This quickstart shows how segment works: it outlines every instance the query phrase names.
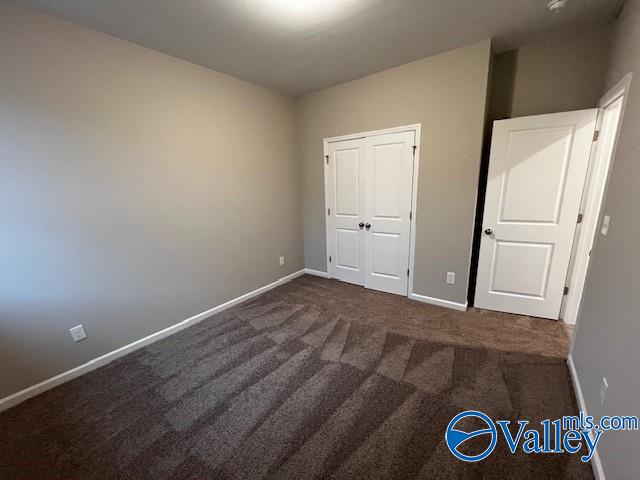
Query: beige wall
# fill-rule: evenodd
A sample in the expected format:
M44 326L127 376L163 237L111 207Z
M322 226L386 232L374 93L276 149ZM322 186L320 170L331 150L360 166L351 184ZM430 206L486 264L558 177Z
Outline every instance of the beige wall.
M0 307L0 398L271 282L303 267L303 256L298 163L294 155L294 100L210 70L32 11L1 3L0 8ZM90 337L75 345L66 330L82 322ZM279 267L278 256L286 255L286 266Z
M495 56L491 93L490 118L494 120L504 118L585 109L594 107L604 87L609 49L612 29L610 24L586 30L559 35L542 42L536 42L513 51L503 53Z
M607 82L608 88L617 83L628 71L634 74L625 112L603 213L611 216L611 226L607 237L599 235L594 249L580 316L578 320L573 353L573 358L589 414L598 418L604 415L638 415L640 404L640 210L640 142L637 135L640 130L640 1L634 0L626 3L615 31ZM606 432L598 448L607 479L636 479L640 470L640 444L637 432ZM609 389L605 405L601 406L599 397L602 376L608 379Z
M414 62L299 98L297 102L297 115L300 141L299 154L302 164L305 259L308 268L326 271L326 262L323 157L323 138L338 135L417 123L422 123L422 137L418 195L414 292L420 294L460 303L466 302L471 243L481 149L491 42L485 41L470 46ZM446 285L446 271L457 272L457 285Z

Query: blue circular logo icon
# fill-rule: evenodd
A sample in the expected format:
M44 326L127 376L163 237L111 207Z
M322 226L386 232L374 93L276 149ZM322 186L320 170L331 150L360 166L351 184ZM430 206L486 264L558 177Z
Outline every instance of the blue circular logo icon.
M461 460L468 462L476 462L482 460L492 453L496 445L497 439L497 433L495 425L491 419L484 413L477 411L465 411L455 416L450 422L447 428L445 436L447 445L452 454ZM491 440L487 448L481 453L474 455L467 455L460 452L460 449L467 440L482 435L489 435ZM470 417L477 418L488 427L469 432L455 428L457 423L461 420Z

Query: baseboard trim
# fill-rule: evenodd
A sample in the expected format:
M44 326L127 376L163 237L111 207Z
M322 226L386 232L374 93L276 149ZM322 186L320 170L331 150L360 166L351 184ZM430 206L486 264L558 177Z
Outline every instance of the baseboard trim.
M303 273L307 274L324 278L331 278L328 272L325 272L317 270L306 268L305 268Z
M410 293L408 297L410 299L425 303L439 306L456 310L461 311L466 311L468 307L467 302L463 303L458 303L450 301L432 297L430 297L414 293Z
M577 373L573 360L572 355L569 355L567 362L575 393L579 409L586 415L588 415L585 401ZM599 454L597 446L591 461L591 464L595 479L598 480L606 480L602 463Z
M37 395L103 366L117 359L134 351L178 332L218 313L292 280L306 273L306 269L302 269L269 284L235 298L222 304L188 318L178 323L91 360L85 363L6 397L0 399L0 412L4 411Z

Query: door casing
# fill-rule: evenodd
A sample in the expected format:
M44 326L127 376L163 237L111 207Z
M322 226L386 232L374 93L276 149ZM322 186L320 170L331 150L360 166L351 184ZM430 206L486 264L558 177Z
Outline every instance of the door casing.
M327 158L329 154L329 143L351 140L355 140L373 136L404 132L414 132L415 136L415 152L413 164L413 171L411 201L410 238L409 253L409 273L407 297L411 297L413 291L415 252L415 243L417 211L418 180L421 137L421 124L413 124L385 129L361 132L332 137L323 138L323 154L325 197L325 204L324 209L325 219L326 253L327 270L329 278L331 278L329 263L329 258L330 232L326 221L328 209L331 204L331 200L329 194L328 182L330 181L329 169L327 167Z
M587 183L581 211L584 220L575 238L571 264L567 279L568 294L564 299L560 317L565 323L576 324L579 313L590 263L590 252L594 248L598 233L606 191L616 151L619 134L624 117L624 113L632 78L632 73L628 73L618 82L599 100L598 104L601 114L618 102L621 102L618 118L615 126L604 124L596 127L600 134L590 162L591 175L587 179ZM604 119L599 115L599 123Z

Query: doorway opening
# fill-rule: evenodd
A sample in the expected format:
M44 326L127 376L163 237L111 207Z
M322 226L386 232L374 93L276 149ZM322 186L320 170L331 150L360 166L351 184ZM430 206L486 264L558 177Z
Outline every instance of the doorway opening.
M625 96L632 78L629 73L600 100L596 109L514 118L494 122L484 205L482 213L481 233L474 301L476 307L565 321L573 325L577 318L589 264L589 256L594 244L602 213L602 206L624 108Z

